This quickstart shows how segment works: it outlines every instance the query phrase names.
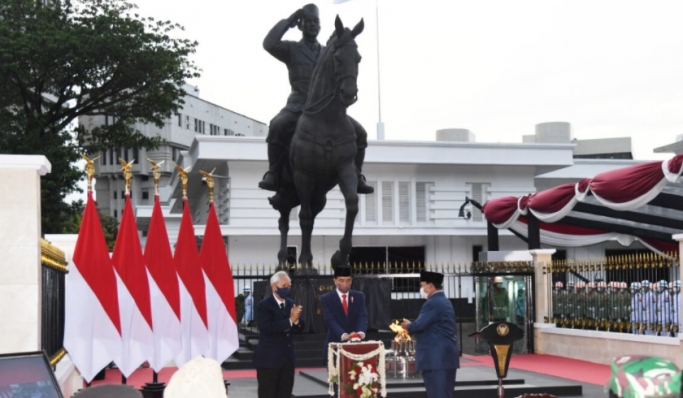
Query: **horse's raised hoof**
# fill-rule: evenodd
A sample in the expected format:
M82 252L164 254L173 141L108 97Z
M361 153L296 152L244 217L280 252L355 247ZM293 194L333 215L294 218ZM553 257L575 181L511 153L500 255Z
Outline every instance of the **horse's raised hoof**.
M342 257L341 253L338 249L334 254L331 259L331 264L333 268L340 267L345 267L348 265L346 260Z

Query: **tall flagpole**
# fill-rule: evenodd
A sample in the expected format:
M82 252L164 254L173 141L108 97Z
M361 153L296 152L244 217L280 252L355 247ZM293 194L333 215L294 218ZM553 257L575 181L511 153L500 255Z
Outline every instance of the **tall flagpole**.
M379 120L377 124L377 140L384 140L384 125L382 121L381 98L381 93L380 70L380 60L379 37L379 17L378 4L379 0L375 0L376 4L376 25L377 47L377 61L378 83L378 112Z

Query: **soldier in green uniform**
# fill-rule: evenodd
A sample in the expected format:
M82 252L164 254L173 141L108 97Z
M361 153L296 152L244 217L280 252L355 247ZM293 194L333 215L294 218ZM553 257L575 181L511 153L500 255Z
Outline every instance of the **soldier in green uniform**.
M596 319L598 323L598 329L603 330L607 330L609 320L609 311L610 307L609 302L609 296L607 293L607 285L605 281L601 281L597 283L595 297Z
M597 294L595 291L597 285L593 282L588 282L586 290L586 310L587 328L591 329L595 329L597 326L597 310L596 306L597 302Z
M494 278L494 287L491 292L492 304L493 307L491 313L493 322L503 322L508 321L509 309L509 299L507 291L503 286L503 278L498 276Z
M586 286L585 282L581 281L576 283L575 306L575 323L578 328L583 328L586 317Z
M558 323L558 326L564 312L564 303L562 299L563 282L559 281L555 283L555 285L552 294L552 304L553 322Z
M572 281L568 281L566 287L563 297L565 298L565 314L564 327L574 326L575 312L575 304L576 298L575 283Z

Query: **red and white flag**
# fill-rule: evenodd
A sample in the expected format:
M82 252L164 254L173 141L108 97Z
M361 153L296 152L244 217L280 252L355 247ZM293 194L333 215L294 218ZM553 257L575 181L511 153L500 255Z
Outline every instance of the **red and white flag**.
M150 296L152 307L152 312L154 343L154 355L149 361L151 366L157 373L180 353L182 346L182 339L180 319L180 305L178 277L175 269L170 245L158 195L155 195L155 201L144 252L144 257L149 278Z
M182 338L183 343L181 352L175 359L176 366L180 367L194 358L201 355L205 354L208 348L208 330L204 275L199 262L200 260L187 198L183 198L183 213L173 261L174 265L179 277Z
M200 257L205 276L209 337L209 348L205 356L222 363L239 348L239 343L233 279L224 242L213 202L211 202Z
M117 280L108 251L96 206L92 198L92 191L89 191L72 263L66 278L65 327L64 346L84 379L89 382L106 366L120 354L122 349L119 305L117 295Z
M154 349L153 338L153 327L149 284L134 214L129 195L126 194L125 205L112 259L117 274L119 303L121 315L122 345L121 355L114 360L124 376L129 377L143 362L152 358Z

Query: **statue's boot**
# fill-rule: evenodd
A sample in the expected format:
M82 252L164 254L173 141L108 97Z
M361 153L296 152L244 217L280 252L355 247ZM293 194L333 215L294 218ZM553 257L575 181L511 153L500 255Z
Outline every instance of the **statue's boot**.
M365 149L359 149L355 158L355 163L357 171L358 176L358 180L357 193L362 194L370 194L374 193L374 188L368 185L367 185L365 176L362 173L362 166L364 161L365 153Z
M277 191L278 187L278 177L281 163L284 156L283 148L279 145L268 143L268 149L269 169L258 184L259 188L270 191Z

